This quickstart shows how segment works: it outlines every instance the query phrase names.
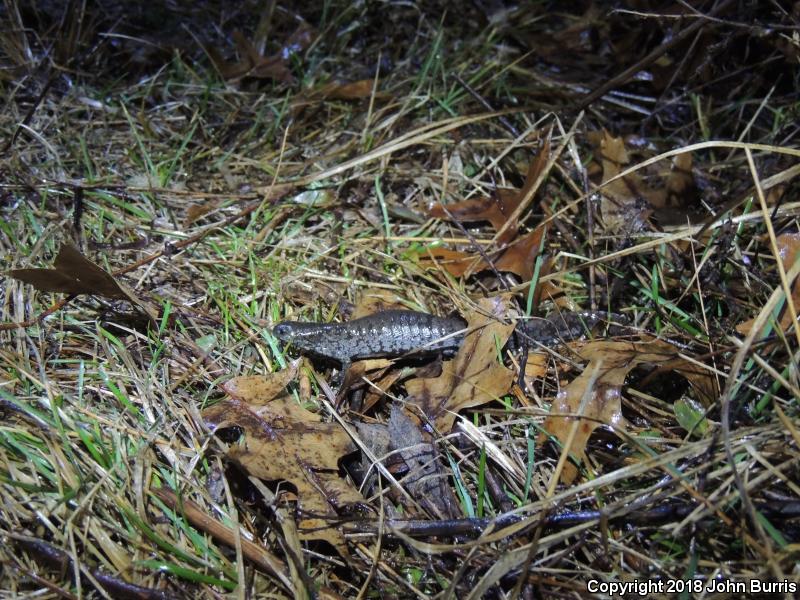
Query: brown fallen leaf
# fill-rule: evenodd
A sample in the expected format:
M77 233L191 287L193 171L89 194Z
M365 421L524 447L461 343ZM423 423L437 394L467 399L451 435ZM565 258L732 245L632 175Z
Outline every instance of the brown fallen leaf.
M794 264L800 257L800 234L794 233L785 233L776 238L777 245L781 261L786 272L789 271ZM800 313L800 278L794 282L791 291L791 297L789 301L793 302L796 313ZM785 303L780 318L780 326L783 331L787 330L792 324L792 319L791 312ZM743 335L747 335L755 322L754 318L736 325L736 331Z
M365 392L359 405L351 405L351 410L360 413L366 413L380 401L394 384L404 375L403 369L394 368L394 362L389 359L367 359L353 362L342 384L342 390L349 390L354 389L358 386L363 388ZM364 383L362 379L367 379L369 384Z
M547 227L540 226L532 231L516 239L503 253L495 263L495 267L501 272L511 272L517 275L524 281L529 281L533 278L536 261L542 247L542 241Z
M468 223L480 221L488 221L496 231L499 231L516 209L523 197L518 189L499 189L491 196L471 199L445 205L439 204L434 205L429 211L429 216L446 220L456 220L463 223ZM502 244L510 241L516 233L518 225L514 224L508 228L499 241Z
M271 79L289 83L294 79L281 56L265 57L260 57L257 61L253 61L247 53L238 61L226 61L215 47L207 47L206 51L220 75L227 81L234 81L249 77Z
M569 449L582 463L587 461L585 450L590 436L597 427L604 425L610 426L615 430L625 429L626 423L621 411L621 389L629 372L639 364L663 365L669 362L675 371L694 379L694 384L698 383L700 374L695 366L679 357L679 349L662 340L652 338L644 341L617 342L609 341L597 341L579 345L574 349L580 358L589 362L582 373L558 393L552 405L550 414L545 421L539 441L544 442L548 433L558 439L562 444L566 442L573 423L578 417L564 415L577 415L585 395L590 394L581 416L580 425ZM574 464L566 463L561 475L562 483L570 484L578 474ZM598 377L592 377L599 364ZM707 391L710 386L703 386Z
M347 100L354 100L368 98L373 95L374 79L364 79L345 83L331 82L312 92L312 98ZM390 97L388 93L375 91L375 98L383 98Z
M630 234L642 230L654 207L663 206L666 193L662 190L651 190L637 173L631 173L602 187L601 211L603 224L607 231L613 233L621 232ZM601 159L603 172L602 180L604 183L612 179L625 169L630 161L623 139L612 136L604 129L599 144L599 154Z
M291 55L299 53L308 47L316 35L314 29L303 21L286 42L280 52L272 56L265 57L260 54L254 44L239 31L235 31L232 35L239 57L238 61L226 61L214 47L207 47L206 51L220 74L226 80L237 80L246 77L261 79L271 79L287 83L291 83L294 79L289 68L289 59Z
M436 204L428 211L431 217L467 223L479 221L488 221L496 231L500 231L506 224L536 181L547 163L549 155L549 140L547 140L538 154L530 163L524 184L522 189L499 189L491 196L467 200L446 205ZM514 238L518 230L518 225L516 221L507 227L498 240L498 244L502 246Z
M500 398L508 392L514 379L514 373L497 360L497 347L503 347L514 329L514 324L504 324L500 321L511 313L507 300L500 297L482 299L479 303L479 310L467 315L469 332L454 359L444 363L441 375L435 378L413 379L406 383L409 399L415 402L429 419L433 421L439 431L448 432L452 429L456 414L460 410L484 404Z
M330 520L336 520L341 509L353 505L362 506L365 498L338 476L338 462L341 457L355 450L350 438L338 423L324 423L320 416L305 409L283 390L296 375L298 362L292 368L264 376L241 377L230 380L223 387L230 397L203 411L203 418L211 431L236 425L244 430L243 441L231 447L228 456L253 476L267 480L287 480L297 487L299 509L304 516L299 523L299 534L302 539L322 539L328 541L343 555L347 556L347 548L342 533L330 524Z
M220 200L210 200L201 204L193 204L188 207L184 221L184 226L188 227L207 214L218 208L220 204Z
M390 290L376 288L365 292L360 296L348 320L352 320L387 310L404 309L408 309L408 307L403 301L402 296Z
M546 231L546 227L538 227L532 231L511 242L504 251L489 253L488 258L493 261L494 266L498 271L514 273L524 281L529 281L533 277L536 260L542 247L542 238ZM427 249L427 255L420 256L420 265L426 268L435 268L439 266L455 277L459 277L491 269L490 264L480 255L442 248Z
M126 299L141 310L153 320L157 319L157 311L152 307L138 298L131 288L116 279L109 273L88 259L71 242L64 242L55 259L53 269L35 268L15 269L8 272L12 277L32 285L39 291L64 293L74 295L90 294L116 299Z
M678 196L682 196L696 184L692 172L693 159L691 152L684 152L673 157L672 162L672 169L667 179L666 184L670 195Z
M425 254L419 255L419 263L421 267L428 269L435 269L442 268L451 275L455 277L463 277L468 270L472 272L479 272L490 267L479 255L438 247L424 250ZM491 257L495 257L497 253L493 253Z

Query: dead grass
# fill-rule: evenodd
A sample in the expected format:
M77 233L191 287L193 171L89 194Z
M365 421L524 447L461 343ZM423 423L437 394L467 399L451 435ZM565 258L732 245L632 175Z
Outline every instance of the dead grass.
M298 6L208 3L171 12L112 2L59 4L8 0L0 11L0 87L5 106L0 112L0 251L8 270L50 266L65 240L131 288L136 302L96 295L43 293L8 275L0 286L0 585L7 597L553 597L586 595L589 582L746 582L755 579L797 583L799 468L798 296L798 16L772 3L756 16L735 2L705 3L686 17L684 5L637 4L636 14L592 3L585 12L552 12L539 5L484 14L478 5L325 3ZM337 414L324 365L304 366L289 390L315 418L355 443L335 478L353 491L362 484L356 462L393 454L363 486L363 505L338 510L335 533L306 539L301 486L253 477L225 456L253 440L210 430L202 411L223 399L226 380L284 370L289 361L267 328L283 319L338 321L376 295L426 313L475 315L482 298L507 298L513 314L599 309L626 316L625 331L594 331L595 341L531 351L525 391L516 386L493 402L465 408L452 431L432 430L419 410L392 416L392 403L407 405L404 385L393 387L365 414L349 399ZM416 459L401 450L377 452L362 426L416 418L425 471L437 487L417 486L404 470ZM521 189L505 223L429 218L430 206L490 197L506 186ZM616 401L582 450L574 441L603 393ZM532 253L503 255L502 233L513 241L547 225ZM640 73L593 99L594 92L638 61ZM582 420L547 415L569 393ZM674 350L667 361L641 358L657 341ZM608 378L612 363L626 369L619 384ZM454 498L445 515L431 495ZM660 46L701 20L676 46ZM465 274L454 271L454 257L471 263ZM519 358L501 357L516 374Z

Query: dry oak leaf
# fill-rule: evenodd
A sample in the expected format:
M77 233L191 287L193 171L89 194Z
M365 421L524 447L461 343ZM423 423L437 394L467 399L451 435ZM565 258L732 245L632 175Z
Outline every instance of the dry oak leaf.
M544 442L548 433L558 439L562 445L566 442L585 395L590 394L581 415L581 421L569 451L583 462L587 462L585 450L590 436L595 429L602 425L610 426L614 430L625 430L626 423L621 411L621 388L629 372L639 364L671 365L672 369L684 375L695 386L698 374L695 366L679 357L679 349L662 340L650 339L644 341L620 342L598 341L575 345L573 348L580 358L589 362L583 372L558 393L552 405L550 413L544 423L539 442ZM561 475L562 483L570 484L575 478L578 470L570 463L566 463ZM598 376L594 377L594 373L599 364Z
M427 253L419 257L420 264L423 268L436 269L440 267L455 277L461 277L468 272L478 272L490 267L483 258L478 255L450 249L446 248L430 248L423 251Z
M435 424L439 431L448 432L452 429L456 414L460 410L484 404L500 398L508 392L514 379L514 373L498 361L497 348L504 346L515 327L513 323L506 325L500 321L511 313L507 300L500 297L481 299L477 311L467 315L468 331L464 341L454 359L444 363L441 375L435 378L413 379L405 383L409 396Z
M483 221L488 221L496 231L500 230L518 206L522 197L519 189L499 189L491 196L471 199L445 205L439 204L434 205L429 211L429 216L446 220L453 220L464 223ZM506 230L499 242L502 244L510 241L517 232L517 223Z
M533 278L536 261L542 247L542 241L547 227L541 226L513 241L495 263L495 267L501 272L511 272L517 275L524 281L529 281Z
M156 319L157 313L154 308L137 297L133 290L87 258L71 242L63 242L54 262L53 269L36 268L16 269L10 271L10 275L19 280L32 285L39 291L64 293L74 295L90 294L116 299L126 299L152 319Z
M317 35L314 29L303 21L285 43L279 52L272 56L265 57L261 55L254 44L240 31L234 31L232 35L239 57L239 61L226 61L214 47L206 47L208 54L221 76L227 80L233 80L249 77L260 79L271 79L289 83L294 80L289 67L289 60L291 56L308 48Z
M267 480L287 480L297 487L299 509L313 517L299 521L299 534L302 539L325 539L345 556L347 552L342 534L330 525L327 519L336 519L339 509L349 505L361 505L365 498L338 476L338 461L344 455L354 451L355 447L341 426L335 423L324 423L318 415L303 408L289 395L284 392L285 386L296 376L298 361L289 369L263 376L238 377L225 383L223 387L230 397L203 411L203 419L212 431L225 427L238 426L244 430L243 440L230 448L228 457L240 464L250 475Z

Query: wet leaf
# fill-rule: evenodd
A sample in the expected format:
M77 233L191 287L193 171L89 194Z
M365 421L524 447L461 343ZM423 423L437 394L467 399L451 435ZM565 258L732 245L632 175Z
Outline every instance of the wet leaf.
M360 505L365 499L338 476L338 461L342 456L356 450L350 438L338 423L325 423L318 415L303 408L289 395L283 392L285 387L297 374L297 362L292 368L264 376L242 377L230 380L223 387L230 397L203 411L203 418L212 431L227 427L238 426L244 431L243 441L231 447L228 456L253 476L267 480L287 480L297 487L299 509L305 516L299 524L301 539L326 539L343 554L347 553L342 534L330 525L330 519L337 519L338 511L349 505Z
M444 363L441 375L435 378L414 379L407 382L406 386L410 399L417 403L430 420L434 421L439 431L447 432L451 430L458 411L497 400L508 392L514 379L514 373L498 361L497 347L503 347L514 329L514 324L503 324L500 320L512 313L507 301L499 297L481 299L478 311L466 315L469 331L455 358Z
M653 207L664 206L665 192L650 189L637 173L631 173L602 187L601 212L604 226L608 232L634 233L643 229ZM599 144L599 152L603 171L602 182L608 182L628 166L630 159L623 139L611 136L607 131L603 131Z
M11 270L10 275L19 280L32 285L39 291L63 293L74 295L91 294L116 299L126 299L154 320L158 314L153 308L138 298L131 288L116 279L109 273L88 259L71 243L64 241L55 260L53 269L33 268Z
M590 342L574 349L579 357L588 362L582 373L558 393L552 405L550 414L543 424L544 431L557 438L562 444L566 442L576 416L563 416L578 414L585 395L589 395L579 427L569 451L582 462L586 462L586 445L593 431L601 425L611 426L614 430L625 429L626 424L621 411L621 389L627 375L632 369L641 364L663 365L666 361L672 361L672 369L679 373L694 372L689 368L694 366L681 359L677 348L661 340L649 339L645 341L623 342L602 341ZM577 475L577 469L571 463L567 463L561 475L562 483L571 483ZM598 377L594 378L593 373L599 365ZM546 438L544 434L539 439L543 442Z
M789 271L797 260L800 259L800 234L794 233L785 233L776 238L779 255L785 271ZM791 287L791 298L789 299L794 305L796 312L800 314L800 279L797 279ZM784 302L781 313L780 320L780 326L783 331L787 330L792 324L791 312ZM755 318L736 325L736 331L743 335L747 335L755 322Z

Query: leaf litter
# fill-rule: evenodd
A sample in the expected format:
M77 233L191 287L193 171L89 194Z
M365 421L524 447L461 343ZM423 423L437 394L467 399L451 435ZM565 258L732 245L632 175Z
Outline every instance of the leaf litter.
M419 258L421 265L435 269L442 268L455 277L460 277L492 268L516 274L524 280L529 280L533 277L535 260L542 247L542 240L547 228L539 227L518 237L519 223L515 213L522 202L531 191L533 186L544 170L549 156L549 141L546 141L537 155L530 163L523 188L519 189L496 189L493 195L444 205L438 204L429 210L430 216L460 223L488 221L496 232L502 232L496 241L503 249L491 252L490 256L444 248L430 248Z
M343 456L356 450L352 440L339 424L324 422L321 416L302 407L285 388L296 377L298 365L269 375L234 378L222 385L229 397L203 411L203 419L212 431L234 426L243 429L244 438L230 447L228 457L253 476L272 481L287 480L297 488L299 517L298 528L301 539L323 539L329 542L343 554L347 556L347 547L340 531L334 525L343 510L364 505L364 498L338 476L338 463Z
M53 270L16 270L39 291L127 300L152 316L150 297L162 299L162 320L147 336L120 323L112 335L86 302L39 312L40 296L8 279L3 297L0 479L5 511L2 586L22 593L82 595L126 589L146 597L287 596L392 597L545 597L585 592L589 579L789 580L797 540L797 386L795 326L798 281L779 281L797 260L795 80L785 75L799 56L791 33L796 11L726 2L613 10L597 3L553 13L526 5L465 4L457 14L397 3L388 14L367 4L332 5L301 15L278 3L253 16L249 8L190 7L178 19L161 12L143 28L113 3L59 14L55 3L10 3L5 41L9 103L0 117L3 139L0 245L11 262L58 249L60 225L73 209L73 228L102 247L128 249L108 256L113 274L62 247ZM320 364L252 380L235 378L222 390L229 394L197 419L197 400L215 394L221 376L273 372L284 357L262 330L292 311L317 322L348 318L348 303L387 289L386 301L357 303L354 316L398 306L446 315L455 310L471 324L467 342L455 355L356 362L336 415ZM593 328L523 355L509 331L513 320L596 308L629 316L628 330ZM542 131L540 114L562 150L530 156L528 131ZM728 371L742 334L771 319L735 373ZM202 435L203 426L244 432L223 456L221 439ZM225 471L221 493L205 486L225 456L242 468ZM784 290L788 297L758 319L762 307ZM53 55L60 75L30 57ZM113 273L134 273L135 294ZM83 217L74 201L76 185L86 194ZM528 376L524 390L514 382L523 361ZM47 553L62 565L43 575ZM282 529L270 518L291 509ZM525 180L515 191L494 183ZM554 463L571 456L557 478ZM719 388L738 390L720 400Z
M574 454L579 464L587 465L586 447L592 432L602 425L624 439L628 432L628 427L622 413L622 387L630 371L641 365L660 365L669 364L668 371L673 371L700 385L705 393L715 385L708 373L679 357L679 350L673 345L658 339L645 339L627 342L601 341L578 343L572 349L579 359L587 362L582 372L561 390L557 393L548 416L542 425L541 442L552 436L563 445L571 437L571 445L563 450ZM575 464L567 463L561 474L562 481L566 484L573 483L578 473ZM576 420L579 424L576 433L571 436L570 432ZM707 399L710 403L716 400L714 396Z

